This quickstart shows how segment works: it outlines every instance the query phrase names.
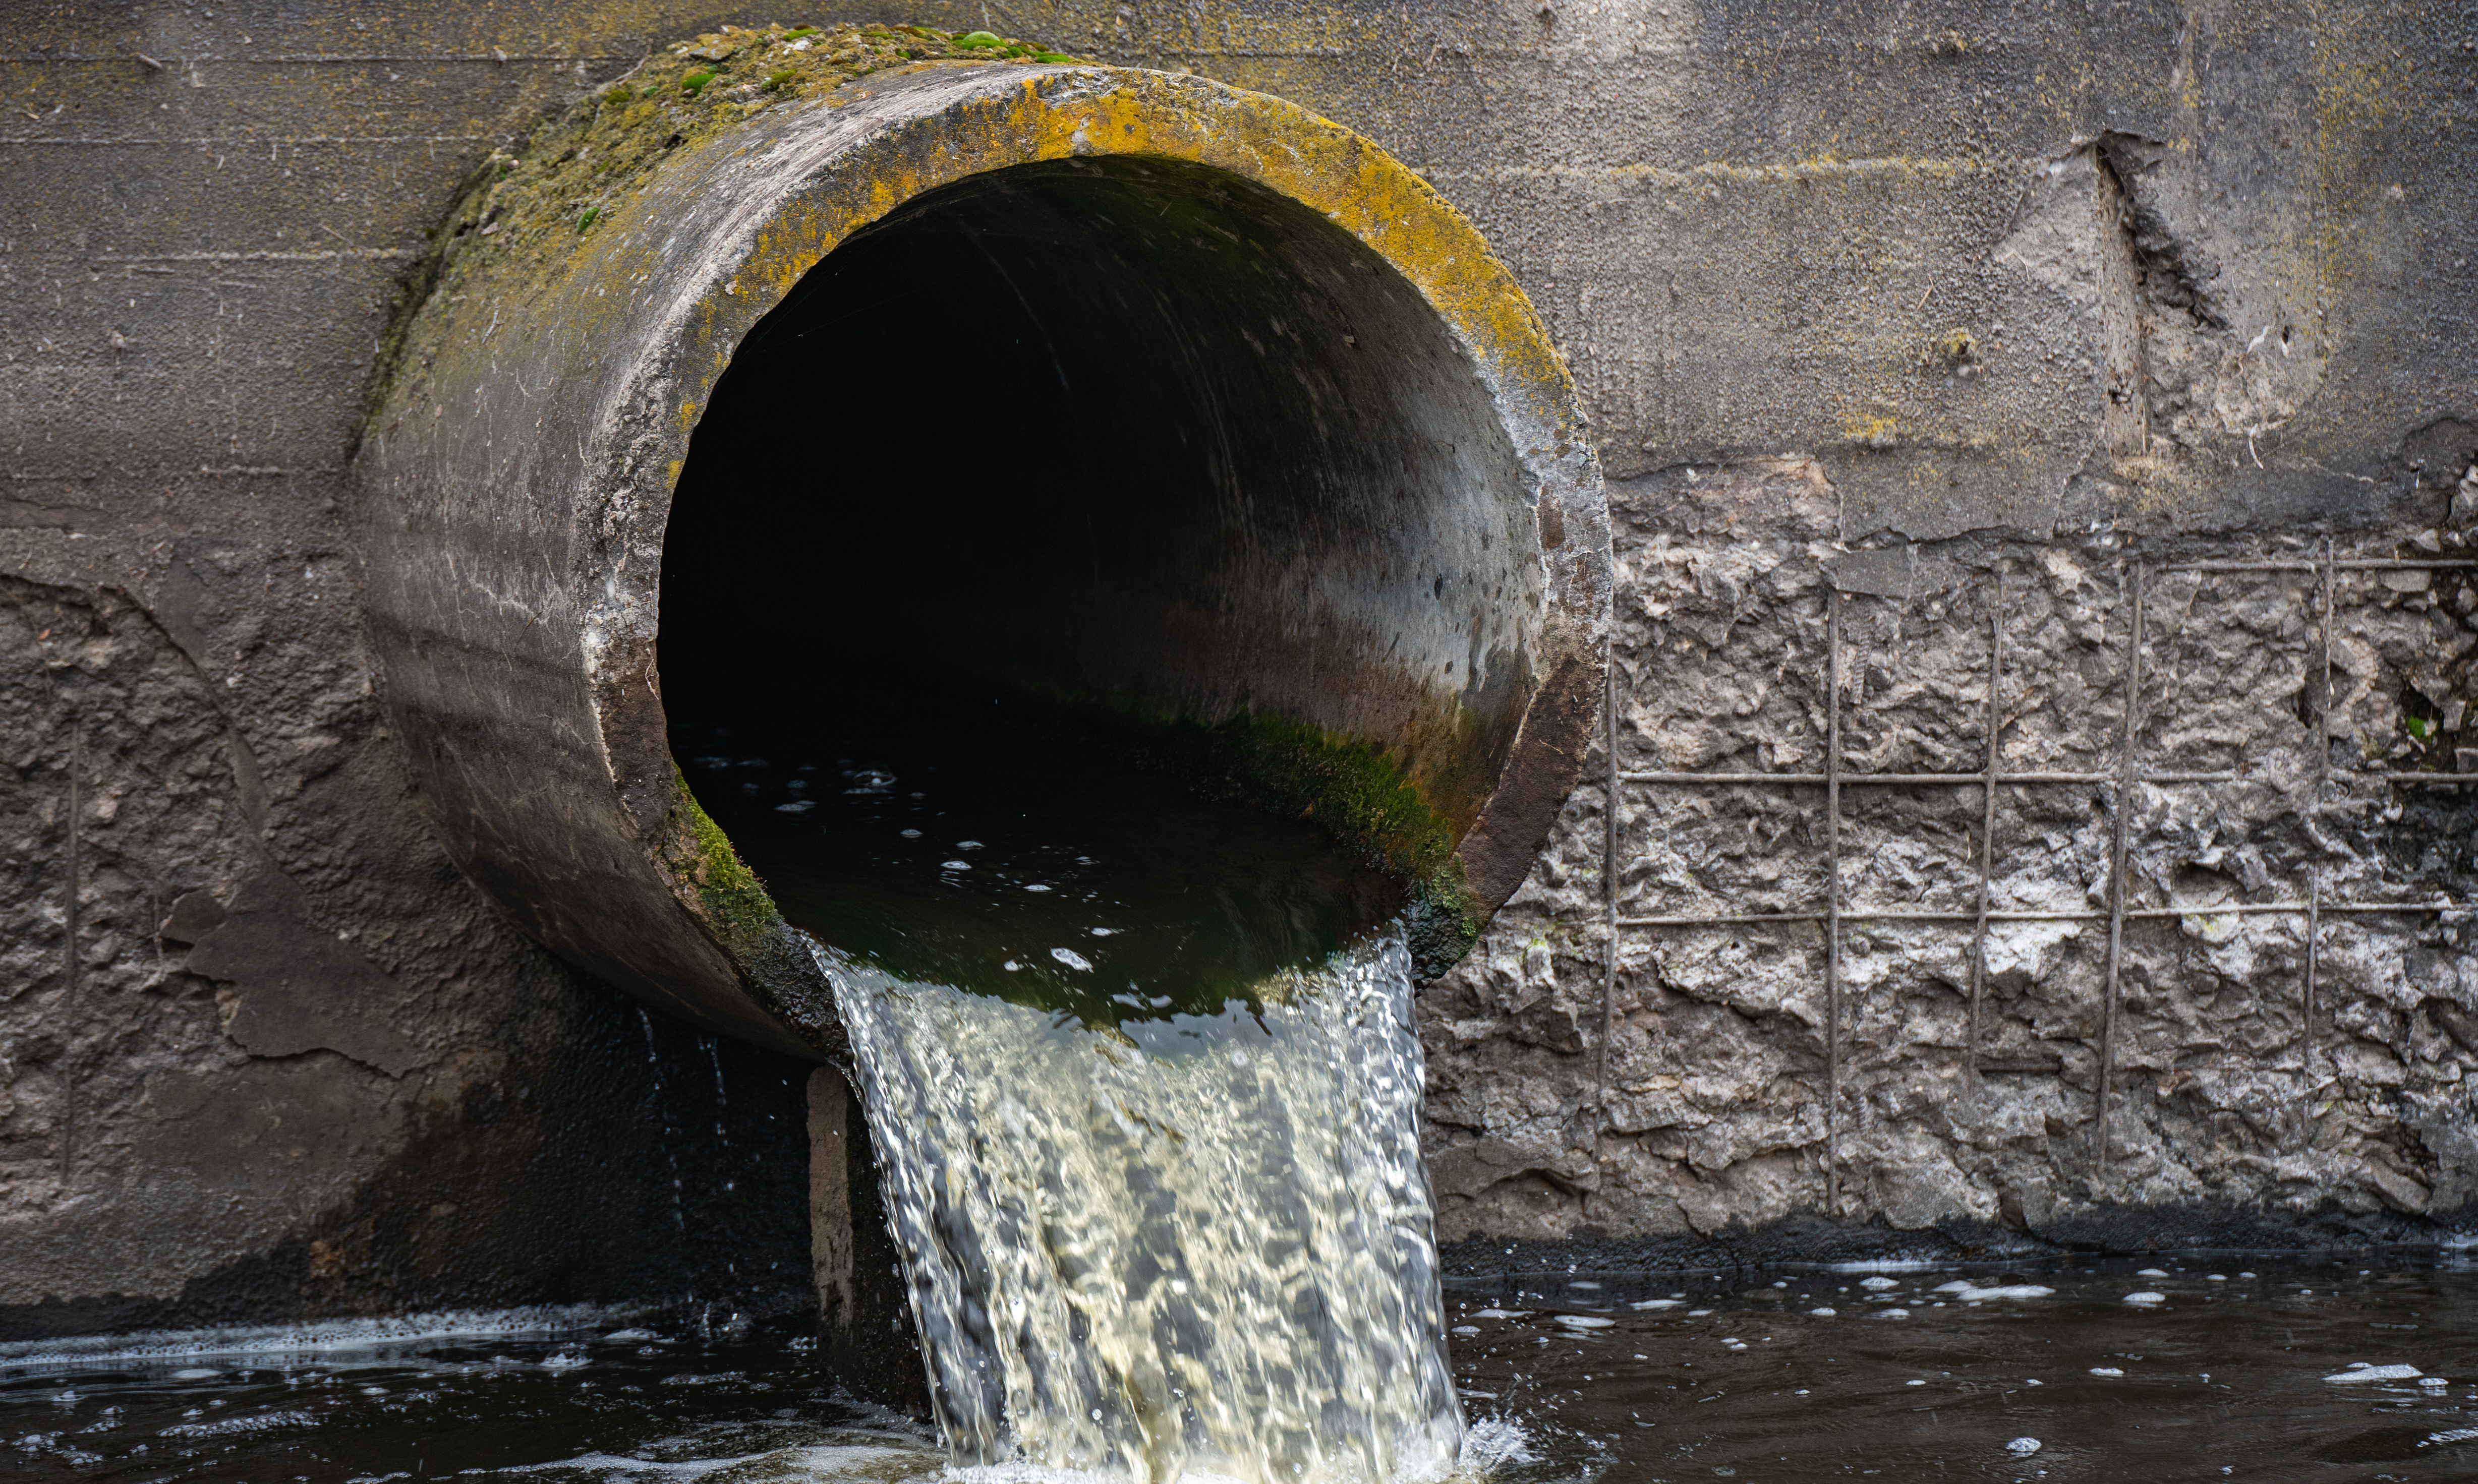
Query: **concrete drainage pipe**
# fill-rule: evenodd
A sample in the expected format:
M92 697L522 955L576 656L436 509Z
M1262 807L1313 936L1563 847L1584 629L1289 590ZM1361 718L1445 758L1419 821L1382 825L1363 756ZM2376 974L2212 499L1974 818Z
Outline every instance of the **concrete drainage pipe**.
M1192 78L1097 66L947 63L878 73L656 144L529 232L488 177L460 204L426 298L405 322L356 464L367 615L390 709L456 861L544 944L609 982L697 1025L807 1057L837 1059L839 1033L818 971L683 784L668 747L663 673L724 687L781 683L776 638L715 618L728 594L773 593L771 622L870 625L970 653L992 679L1198 724L1261 717L1407 783L1443 849L1400 859L1440 921L1429 967L1440 967L1520 881L1575 777L1598 714L1609 566L1606 510L1566 374L1528 301L1466 220L1373 144L1291 104ZM496 163L508 182L569 164L558 161Z

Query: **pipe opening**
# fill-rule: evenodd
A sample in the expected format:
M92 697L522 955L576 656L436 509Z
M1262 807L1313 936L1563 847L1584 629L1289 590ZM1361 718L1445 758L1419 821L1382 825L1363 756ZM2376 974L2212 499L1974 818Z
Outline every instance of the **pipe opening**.
M1125 809L1170 846L1119 888L1257 893L1226 954L1285 961L1392 909L1367 860L1417 876L1396 808L1412 797L1448 857L1490 793L1538 679L1528 668L1544 583L1521 465L1491 395L1430 305L1386 261L1306 207L1222 170L1165 160L1114 158L1013 166L926 193L839 246L746 336L699 418L674 496L663 556L659 669L673 745L693 787L798 926L836 917L847 939L897 849L967 862L950 881L994 882L952 840L1000 832L1005 793ZM1343 843L1280 837L1294 822L1159 824L1176 801L1090 756L1095 725L1129 757L1236 781L1293 813L1307 806ZM1024 875L1068 821L1019 812L1007 828ZM967 836L918 817L919 843L890 846L880 826L949 804L981 819ZM987 957L1056 970L1042 943L1001 943L1011 927L988 924ZM1370 769L1368 777L1315 788L1299 798L1302 756L1310 771Z

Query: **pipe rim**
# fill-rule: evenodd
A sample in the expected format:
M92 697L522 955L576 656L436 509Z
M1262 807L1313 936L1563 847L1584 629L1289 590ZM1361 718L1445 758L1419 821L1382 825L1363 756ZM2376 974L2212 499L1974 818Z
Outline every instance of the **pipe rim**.
M1544 576L1531 692L1495 788L1457 844L1477 919L1483 920L1519 886L1578 773L1597 716L1610 593L1607 513L1571 377L1530 302L1471 224L1423 180L1369 140L1293 103L1192 76L1082 64L927 63L882 73L757 115L675 152L573 252L487 294L417 308L401 370L380 402L355 464L367 601L388 701L456 861L553 951L676 1015L746 1040L841 1060L830 996L789 930L689 797L671 757L654 656L664 527L697 419L741 339L842 241L930 190L1010 166L1106 155L1168 159L1227 171L1314 209L1403 275L1462 350L1511 438L1531 490ZM524 832L490 818L517 786L504 746L460 746L456 687L438 652L486 647L508 622L475 615L513 603L529 629L574 636L572 647L527 637L496 648L572 671L572 686L552 685L538 732L573 749L563 765L571 783L601 782L601 798L563 801L577 848L538 860ZM435 556L441 539L468 560L442 594L404 581L405 562ZM681 933L700 941L655 953L609 940L613 912L636 914L640 939ZM588 876L629 888L612 911L567 911ZM509 560L506 537L531 535L547 560ZM464 533L495 521L512 510L518 529L479 540ZM521 389L512 410L482 394L485 381ZM448 425L451 400L472 420Z

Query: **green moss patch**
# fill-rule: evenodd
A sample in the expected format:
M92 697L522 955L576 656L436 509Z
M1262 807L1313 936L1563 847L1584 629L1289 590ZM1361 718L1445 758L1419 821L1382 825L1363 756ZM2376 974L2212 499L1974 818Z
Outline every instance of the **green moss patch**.
M365 409L374 415L408 350L417 310L435 294L457 292L477 270L490 269L502 290L520 292L547 284L590 237L652 180L656 166L674 150L720 133L765 111L826 93L887 67L944 62L1043 63L1080 61L1037 43L983 32L957 34L919 26L849 25L829 27L728 26L659 48L631 72L554 113L515 152L493 151L468 178L406 280L398 310L382 342Z
M723 947L743 962L764 949L779 914L760 880L741 860L722 829L708 816L674 765L675 801L664 832L663 851L665 863L675 878L693 886L709 927Z

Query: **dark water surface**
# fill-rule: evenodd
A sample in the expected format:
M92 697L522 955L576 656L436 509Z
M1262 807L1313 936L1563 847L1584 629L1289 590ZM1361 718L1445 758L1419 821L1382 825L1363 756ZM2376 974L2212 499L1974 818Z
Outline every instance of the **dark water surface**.
M692 788L794 925L897 976L1072 1014L1090 1027L1223 1011L1227 1000L1249 1001L1268 976L1316 967L1402 910L1402 889L1311 823L1204 792L1175 773L1145 768L1073 733L1004 717L994 704L986 717L923 708L811 726L776 723L676 731L673 742Z
M1497 1478L1519 1484L1557 1481L2076 1480L2469 1481L2478 1470L2478 1263L2391 1259L2310 1263L2228 1254L1882 1272L1807 1270L1549 1279L1450 1288L1456 1379ZM716 1334L643 1321L570 1331L357 1341L341 1333L314 1347L263 1338L249 1349L125 1345L82 1355L0 1355L0 1479L323 1481L445 1478L626 1481L900 1480L944 1474L944 1454L927 1431L838 1399L796 1330L762 1327ZM1974 1297L1947 1285L2055 1292ZM2392 1367L2416 1371L2351 1381L2352 1370Z

